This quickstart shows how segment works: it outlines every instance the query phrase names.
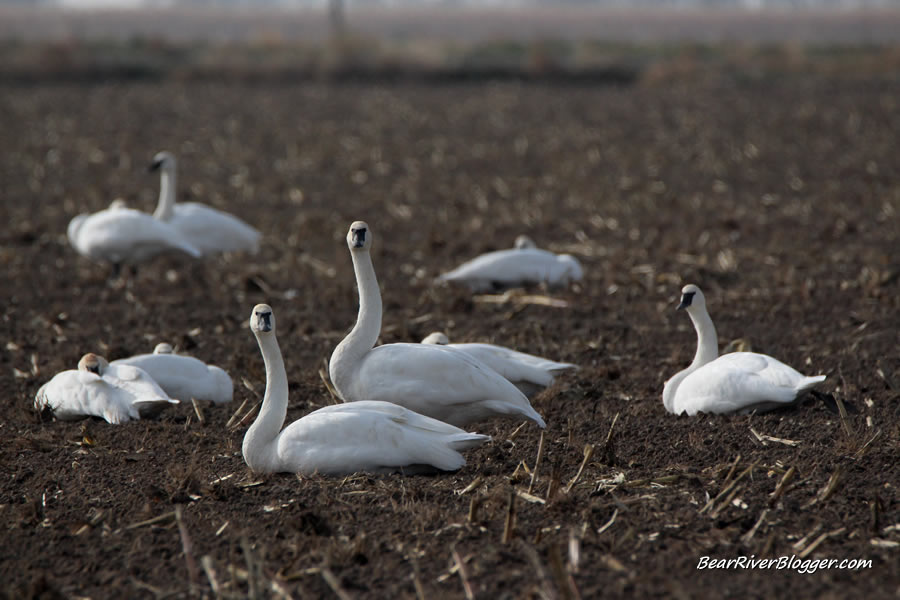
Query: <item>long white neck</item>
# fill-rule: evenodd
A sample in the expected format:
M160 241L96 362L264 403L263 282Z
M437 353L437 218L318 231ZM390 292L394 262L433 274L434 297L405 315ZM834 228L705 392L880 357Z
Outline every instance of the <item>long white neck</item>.
M157 219L163 221L169 221L174 214L174 210L176 201L176 168L174 164L161 167L161 174L160 191L158 204L153 216Z
M256 335L266 368L266 388L261 408L257 418L247 431L243 440L242 451L245 462L256 472L277 472L280 462L277 452L277 440L286 416L288 401L288 384L282 356L275 334L257 334Z
M667 411L673 412L673 405L678 386L689 375L704 365L718 358L718 347L717 334L711 318L704 307L688 309L689 315L694 325L697 335L697 347L693 361L688 367L672 376L665 384L663 392L663 402Z
M374 346L380 334L382 321L382 302L377 280L369 251L355 251L351 252L359 295L359 309L357 321L353 329L336 348L329 363L329 373L331 380L342 399L346 400L344 391L358 363Z

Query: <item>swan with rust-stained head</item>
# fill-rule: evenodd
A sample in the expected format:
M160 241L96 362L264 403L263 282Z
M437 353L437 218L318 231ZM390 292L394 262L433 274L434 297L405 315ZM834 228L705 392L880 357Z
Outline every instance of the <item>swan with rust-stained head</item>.
M231 402L233 395L233 383L229 375L218 366L208 365L197 358L175 354L170 344L160 343L151 354L142 354L112 361L111 365L129 365L141 368L153 378L170 397L187 401L193 399L211 401L218 404Z
M496 371L512 383L529 397L552 384L556 375L565 370L578 368L575 364L558 362L493 344L483 343L458 343L450 344L446 335L442 332L433 332L422 340L422 344L440 344L467 353Z
M342 475L360 471L378 472L403 470L418 471L425 468L449 471L461 468L466 462L460 451L479 446L490 440L489 436L474 434L387 402L367 401L323 407L292 423L282 431L288 404L288 383L282 355L276 337L275 316L270 306L261 304L254 307L250 319L250 326L258 342L266 367L266 388L259 414L244 436L242 447L243 459L253 471L262 473L285 472L308 474Z
M805 376L789 366L768 355L749 352L735 352L718 356L717 333L706 307L705 297L698 286L690 284L683 287L679 309L686 309L697 333L697 348L694 359L690 366L672 376L664 385L663 402L667 411L676 414L687 413L690 417L700 412L708 413L763 412L790 404L806 391L825 380L826 376Z
M204 255L237 251L247 251L254 253L258 251L261 237L260 232L240 219L230 214L197 202L176 203L176 159L170 152L159 152L154 158L150 167L151 171L159 170L161 174L161 184L158 204L153 216L160 221L169 224Z
M577 281L583 278L583 270L578 260L570 254L557 254L537 248L534 242L525 235L517 237L513 248L485 253L438 277L436 282L455 282L465 285L475 292L481 292L533 284L545 283L552 287L566 286L572 281Z
M58 373L38 390L34 404L35 408L40 411L47 409L59 420L77 420L89 416L101 417L113 425L154 415L171 404L178 404L178 400L171 399L147 373L136 367L110 365L103 357L89 352L80 359L77 370L69 370Z
M329 363L329 374L339 396L346 402L365 400L381 400L400 404L416 412L459 426L494 417L529 418L544 428L544 420L531 406L526 396L512 384L486 365L466 354L444 346L403 343L395 343L374 347L380 334L382 322L382 301L370 253L373 233L365 222L357 221L352 224L346 236L351 255L360 299L357 322L349 334L336 347Z

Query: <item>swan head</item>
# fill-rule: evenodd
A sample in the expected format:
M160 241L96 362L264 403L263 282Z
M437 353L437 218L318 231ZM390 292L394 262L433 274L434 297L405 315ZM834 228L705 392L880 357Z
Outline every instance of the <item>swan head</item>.
M255 334L268 333L274 333L275 329L275 319L274 314L270 306L265 304L258 304L253 309L250 319L250 325L251 329Z
M78 370L93 373L101 377L109 365L105 358L102 357L93 353L88 353L83 355L78 364Z
M72 218L67 228L67 235L70 245L76 248L76 242L78 238L78 234L85 221L89 216L88 214L81 214Z
M109 210L117 210L127 208L127 204L125 200L121 198L116 198L111 202L109 206Z
M693 284L688 284L682 288L682 293L680 303L676 310L686 309L690 313L696 310L705 310L705 298L699 287Z
M174 169L176 162L174 155L165 151L157 153L154 157L153 160L148 169L151 173L152 172L162 169Z
M163 342L156 345L153 351L153 354L174 354L174 350L171 344Z
M533 249L537 247L534 241L529 237L523 234L518 236L515 240L514 245L514 249Z
M449 344L449 340L447 336L442 332L433 332L420 341L423 344L430 344L445 345Z
M368 250L372 244L372 236L368 226L364 221L357 221L351 224L347 237L347 242L351 251Z
M557 260L565 267L563 279L567 281L580 281L583 277L583 270L579 261L573 256L569 254L562 254L557 257Z

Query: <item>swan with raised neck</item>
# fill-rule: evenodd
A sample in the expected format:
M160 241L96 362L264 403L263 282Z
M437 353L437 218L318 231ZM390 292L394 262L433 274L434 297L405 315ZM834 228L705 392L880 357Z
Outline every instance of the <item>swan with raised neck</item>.
M682 288L681 301L677 308L686 310L695 328L697 336L697 347L693 361L687 368L675 374L664 384L663 403L666 410L672 413L693 415L698 412L723 413L770 410L791 403L800 395L825 379L824 375L806 376L771 356L752 352L735 352L719 356L716 330L707 309L704 295L698 286L690 283Z
M382 317L382 301L370 253L372 234L366 222L356 221L351 225L347 235L347 243L351 253L360 300L357 320L352 330L336 347L329 363L329 374L339 396L346 402L377 400L396 403L418 413L458 426L496 416L525 417L544 427L544 420L531 406L526 396L511 383L481 361L447 346L404 343L395 343L374 347L380 333Z
M243 459L253 471L268 473L276 472L315 473L338 475L359 471L434 470L456 470L466 463L460 451L478 446L490 440L489 436L470 433L388 402L366 401L322 407L281 429L286 416L288 401L288 384L284 364L275 333L275 318L270 306L261 304L255 306L251 314L250 325L259 345L266 366L266 389L258 416L245 435L242 446Z

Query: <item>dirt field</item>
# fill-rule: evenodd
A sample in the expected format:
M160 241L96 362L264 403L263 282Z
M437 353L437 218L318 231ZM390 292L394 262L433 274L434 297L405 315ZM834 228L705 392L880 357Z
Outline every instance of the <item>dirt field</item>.
M555 598L738 597L896 598L900 591L900 279L900 84L894 79L830 80L800 75L752 84L719 81L611 88L496 85L414 86L226 86L195 84L3 87L0 91L0 189L5 224L0 252L5 348L1 354L0 515L5 541L0 548L0 580L9 597ZM541 462L532 483L540 436L538 428L509 421L484 422L469 429L494 436L458 473L420 477L360 475L343 479L253 475L241 461L242 415L258 401L265 385L261 356L246 322L254 303L269 302L276 312L291 387L290 421L332 401L318 372L356 317L356 291L344 233L355 218L367 220L375 236L373 255L385 302L382 342L414 341L439 328L458 341L490 341L582 365L532 401L548 423ZM266 233L261 254L193 263L167 257L144 266L124 289L107 285L108 270L77 256L64 239L69 218L120 198L151 212L159 182L145 167L161 148L179 156L179 196L231 210ZM112 359L149 350L160 340L222 367L236 380L235 401L226 407L176 407L156 419L114 427L100 421L43 422L30 408L38 386L91 350ZM693 357L695 338L688 316L674 310L681 286L689 281L703 286L722 346L739 337L809 374L828 374L822 389L857 409L845 419L814 400L768 415L674 417L661 406L662 383ZM431 278L477 253L510 246L518 233L527 233L542 246L579 255L586 279L566 291L529 290L567 302L568 307L486 302L458 289L435 288ZM696 570L701 558L791 557L871 560L869 570L822 569L807 575L791 569Z

